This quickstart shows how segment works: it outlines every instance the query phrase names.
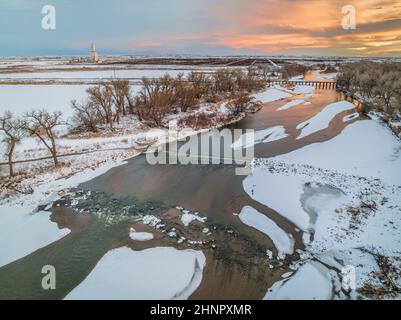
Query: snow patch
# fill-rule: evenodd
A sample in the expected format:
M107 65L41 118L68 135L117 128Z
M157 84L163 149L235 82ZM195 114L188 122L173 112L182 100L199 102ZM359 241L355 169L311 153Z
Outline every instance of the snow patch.
M253 133L254 137L254 142L250 141L251 139L250 134L248 133L243 134L232 144L232 148L249 148L259 143L266 143L278 140L285 138L289 136L285 131L285 128L282 126L275 126L270 128L262 130L256 131Z
M268 89L265 91L254 95L255 99L260 101L263 103L267 103L291 97L292 95L286 92L273 88L269 89Z
M201 251L187 250L179 250L172 248L157 247L140 251L134 251L126 247L122 247L108 252L98 263L92 272L88 275L86 279L70 292L65 299L70 300L85 300L89 299L110 300L125 299L123 300L152 299L187 299L194 292L201 282L203 269L205 264L205 256Z
M153 239L154 237L152 233L145 232L141 232L131 231L130 233L130 237L132 240L139 241L148 241Z
M308 120L297 125L296 129L302 129L301 134L295 139L300 139L318 131L328 128L329 124L334 117L338 114L344 111L354 109L355 107L353 104L347 101L341 101L327 105L324 109Z
M264 298L264 300L327 300L332 298L332 287L331 276L329 270L319 263L313 262L308 262L300 267L291 277L277 282L269 289Z
M192 222L196 220L202 223L203 223L206 221L206 217L200 217L199 215L188 213L183 213L181 217L181 221L184 225L185 226L189 226L191 222Z
M278 108L277 111L281 111L289 109L300 104L304 102L304 100L300 99L297 99L293 100Z
M349 115L344 116L343 118L343 122L347 122L355 119L359 117L359 113L355 112L356 113L353 113Z
M239 215L240 220L247 225L248 225L265 234L272 240L278 251L278 258L284 258L286 254L292 254L294 246L294 240L272 220L267 217L253 208L249 206L244 206Z

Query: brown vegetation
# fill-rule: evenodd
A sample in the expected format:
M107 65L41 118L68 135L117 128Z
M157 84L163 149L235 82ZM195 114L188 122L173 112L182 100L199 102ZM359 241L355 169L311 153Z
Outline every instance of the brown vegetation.
M11 112L7 111L0 119L0 131L3 131L5 136L3 140L7 145L7 152L6 150L8 164L9 168L9 176L12 177L14 176L13 163L13 155L16 144L20 142L21 139L24 134L23 126L20 120L14 118Z
M62 124L61 119L62 112L56 112L50 113L44 110L38 111L32 111L26 114L22 122L22 126L24 130L28 132L31 136L35 136L40 139L40 140L50 152L53 158L54 164L56 167L58 166L57 151L55 139L56 137L54 130L56 127Z
M88 89L88 101L82 104L73 101L72 106L75 112L74 119L74 126L78 130L97 132L100 124L106 124L112 131L114 122L118 123L121 116L128 114L133 114L150 126L161 127L165 125L164 118L169 114L196 109L201 102L217 102L230 97L234 94L242 96L241 104L246 104L245 97L247 93L262 89L265 84L265 79L255 70L251 68L245 72L238 69L221 69L211 75L198 72L191 72L186 78L182 73L174 78L166 74L163 78L153 79L143 78L141 90L134 96L131 91L127 80L114 80L110 83L106 82ZM238 114L244 106L238 105L232 109Z
M352 93L361 95L363 99L373 103L380 110L392 115L400 111L401 105L401 64L389 62L365 62L359 62L347 64L340 67L340 71L337 80L339 84L343 89Z

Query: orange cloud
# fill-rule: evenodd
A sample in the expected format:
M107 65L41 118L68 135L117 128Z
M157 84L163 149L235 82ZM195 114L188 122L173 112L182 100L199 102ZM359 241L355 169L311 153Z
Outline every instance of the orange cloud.
M305 49L333 49L337 54L340 47L344 53L371 55L400 54L401 24L401 3L397 0L356 0L352 1L332 0L232 0L228 1L215 1L210 4L216 15L225 22L223 29L218 33L218 43L235 49L251 49L269 52L276 52L295 51ZM343 30L341 24L343 16L341 10L343 6L348 4L355 5L357 30Z

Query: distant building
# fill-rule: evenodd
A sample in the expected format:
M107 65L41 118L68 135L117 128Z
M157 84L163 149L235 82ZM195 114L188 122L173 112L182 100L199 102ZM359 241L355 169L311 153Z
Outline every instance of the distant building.
M96 47L94 43L92 43L91 47L90 51L91 49L91 61L94 62L98 62L99 60L99 59L98 55L96 51Z

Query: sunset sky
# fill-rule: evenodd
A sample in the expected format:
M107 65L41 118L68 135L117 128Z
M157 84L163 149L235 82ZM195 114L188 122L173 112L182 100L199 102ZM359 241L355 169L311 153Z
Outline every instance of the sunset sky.
M87 54L90 43L95 42L100 54L188 54L211 55L264 54L310 55L401 56L401 0L395 0L254 0L92 0L0 0L0 56L15 55L56 55ZM56 9L56 30L45 31L41 28L42 6L51 3ZM341 10L344 5L354 5L356 9L356 30L344 30L341 25L343 15Z

